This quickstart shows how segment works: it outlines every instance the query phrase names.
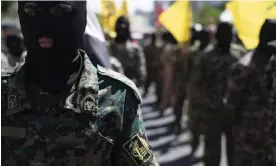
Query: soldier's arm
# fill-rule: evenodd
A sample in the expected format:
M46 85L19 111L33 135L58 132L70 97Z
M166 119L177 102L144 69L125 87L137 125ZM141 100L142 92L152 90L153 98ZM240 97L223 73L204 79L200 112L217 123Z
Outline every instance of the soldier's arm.
M127 92L125 103L123 123L123 129L121 134L116 142L117 142L113 151L113 161L114 165L119 166L142 166L140 165L147 166L157 166L159 165L156 161L150 148L148 140L146 136L144 124L140 107L140 99L138 99L140 95L134 94L130 88Z
M146 71L146 64L145 55L143 49L138 46L136 48L137 56L139 57L136 57L140 59L138 61L139 65L139 69L141 80L142 80L144 81L147 74Z

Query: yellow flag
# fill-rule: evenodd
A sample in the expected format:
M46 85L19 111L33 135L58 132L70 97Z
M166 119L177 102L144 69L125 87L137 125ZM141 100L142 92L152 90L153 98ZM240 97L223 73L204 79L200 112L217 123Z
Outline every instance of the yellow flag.
M128 5L127 0L123 0L122 6L121 7L118 12L118 16L128 16Z
M104 32L108 33L112 36L114 36L114 29L117 18L117 12L115 4L113 0L108 0L110 1L105 0L101 0L101 19Z
M233 22L237 31L238 35L243 42L246 48L250 50L256 48L259 42L259 33L262 26L266 18L271 18L276 17L276 1L241 1L235 0L227 3L226 8L232 12L233 16Z
M191 20L192 13L189 6L189 1L187 0L185 1L177 1L173 4L159 16L159 22L173 35L180 44L182 44L186 42L190 39L190 30L191 24L192 18Z

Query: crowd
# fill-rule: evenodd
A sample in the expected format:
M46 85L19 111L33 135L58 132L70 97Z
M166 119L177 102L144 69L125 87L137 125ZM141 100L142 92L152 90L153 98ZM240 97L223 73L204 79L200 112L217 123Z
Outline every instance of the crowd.
M33 145L45 146L41 142L50 145L48 140L54 139L48 152L55 153L49 157L43 153L35 162L40 162L47 157L47 162L54 163L48 159L52 157L57 158L56 164L74 163L63 159L55 152L55 148L62 151L67 145L66 138L54 135L50 138L44 133L50 133L49 129L41 123L54 127L66 125L78 132L82 120L86 122L86 117L79 118L78 123L66 122L57 115L40 112L41 116L38 121L34 120L35 116L27 115L31 113L15 114L22 111L26 99L36 104L31 106L39 110L57 110L58 101L69 94L55 95L61 88L69 89L71 94L76 90L70 86L82 89L66 101L65 107L76 112L85 112L86 108L95 107L103 112L99 116L106 118L98 123L92 125L93 130L99 130L105 139L98 149L102 149L104 153L96 153L103 156L94 157L92 162L101 159L104 164L109 154L126 160L112 158L112 163L124 165L126 161L129 165L139 164L158 165L155 160L148 145L140 111L134 112L139 106L141 98L136 86L143 89L143 97L147 97L150 85L155 84L155 93L157 100L153 108L163 116L165 108L172 107L175 116L175 120L171 127L175 134L179 135L182 131L182 117L185 112L188 117L188 127L192 137L191 145L192 149L191 156L198 149L200 136L204 135L205 147L203 159L205 166L219 166L221 154L221 137L225 133L227 142L227 160L228 166L271 166L276 165L276 109L276 19L266 19L260 31L258 46L252 50L246 50L237 35L233 33L233 24L226 22L220 22L211 29L195 24L191 29L191 39L181 46L170 32L163 30L146 35L142 43L132 39L129 20L124 15L118 18L115 27L116 35L114 39L105 34L111 69L119 73L98 67L99 75L89 61L90 56L76 55L74 51L79 47L73 43L82 40L83 27L75 26L65 21L54 26L59 27L54 30L50 27L44 28L42 23L37 19L31 23L33 13L26 13L26 8L32 11L34 6L26 6L26 2L22 3L19 13L23 35L18 27L2 25L1 71L2 87L2 96L9 94L7 104L2 98L2 118L4 126L22 127L29 126L28 131L34 132L40 137L22 145L25 151ZM15 140L5 139L5 154L4 159L7 166L9 162L29 162L26 158L41 154L38 149L35 155L21 150L20 136L4 133L4 137L18 137L18 145L10 145ZM45 32L58 37L53 39L60 45L53 52L49 52L36 46L32 37ZM30 91L31 100L26 98L26 93L22 87L15 87L14 77L23 71L22 66L29 70L35 70L29 73L28 78L35 78L29 84L33 87ZM130 157L122 157L120 151L120 145L132 144L127 140L134 140L138 149L136 153L125 148ZM69 7L64 7L64 18L72 18L75 23L85 26L81 11L78 20L66 13ZM45 117L55 117L62 122L56 126L53 121L46 121ZM71 8L82 11L83 4L71 3ZM117 152L109 152L108 148L114 140L120 143L113 143ZM59 37L68 38L68 43L72 42L69 49L68 45L58 42L62 41ZM54 53L62 55L57 57L51 56L56 62L49 62L49 53ZM58 23L45 14L46 24ZM59 34L65 25L72 26L68 31ZM39 98L37 90L50 95ZM118 73L127 76L118 82L111 79L122 77ZM99 82L95 82L90 73L98 75ZM70 73L60 69L62 65L68 69L73 69ZM68 121L74 115L61 115ZM80 85L74 85L80 74L81 76ZM90 96L99 91L100 96L94 98ZM72 151L76 157L83 154ZM188 110L183 110L186 100ZM84 52L88 50L87 46L83 45ZM49 69L49 64L58 66ZM47 32L48 28L54 31L54 33ZM84 59L81 67L77 64ZM34 27L42 31L32 31ZM84 80L88 80L94 84L89 87L90 83ZM25 39L26 49L23 43L23 36ZM59 146L58 141L62 142L63 147ZM85 67L84 74L79 73ZM49 6L42 4L46 10ZM117 135L119 129L123 134ZM33 123L26 123L27 119ZM114 87L111 93L110 86ZM55 16L54 9L51 14ZM80 140L85 137L80 135ZM124 108L120 102L124 102ZM126 94L125 90L131 91ZM65 76L69 75L70 79ZM70 156L69 152L66 157Z

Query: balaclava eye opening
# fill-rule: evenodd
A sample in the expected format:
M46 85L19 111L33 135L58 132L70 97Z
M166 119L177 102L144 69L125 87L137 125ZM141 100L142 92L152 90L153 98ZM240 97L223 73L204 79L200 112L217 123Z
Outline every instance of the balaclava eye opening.
M77 50L82 39L86 25L86 1L18 1L18 10L21 27L24 38L24 42L26 47L28 51L27 61L33 68L37 68L38 70L42 68L51 68L70 64L77 54ZM39 41L42 37L46 37L52 39L53 44L51 48L42 48L39 43ZM67 12L59 9L60 4L67 4L72 6L72 12ZM25 7L32 2L32 6L36 6L30 9ZM56 12L55 16L52 11Z
M116 35L115 42L118 43L124 43L128 40L131 40L130 25L128 18L124 16L120 16L117 20L115 26Z

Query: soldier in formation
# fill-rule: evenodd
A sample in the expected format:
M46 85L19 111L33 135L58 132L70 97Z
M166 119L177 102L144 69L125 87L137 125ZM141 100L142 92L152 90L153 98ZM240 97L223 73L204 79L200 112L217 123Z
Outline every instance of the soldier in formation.
M233 128L233 136L235 141L234 166L245 166L243 165L251 166L266 166L270 165L269 161L268 146L268 140L272 141L274 129L270 128L270 132L272 135L269 134L269 123L272 124L274 120L269 121L269 102L271 100L270 109L273 110L273 99L272 97L269 101L269 93L273 97L273 93L272 88L272 84L268 85L265 80L265 75L267 66L272 55L276 53L274 48L269 45L269 43L276 40L276 35L275 31L276 25L275 19L271 20L267 19L264 23L260 31L259 40L259 44L256 49L248 53L241 59L230 67L227 89L225 100L228 112L232 114L235 119L235 122ZM275 118L271 112L272 117ZM271 93L267 90L270 89Z
M136 85L139 86L143 85L146 75L145 62L145 58L144 53L141 47L136 43L132 42L132 40L130 30L130 26L129 19L124 16L122 16L118 18L115 26L116 36L113 43L110 44L110 53L116 58L120 61L123 67L124 73L129 79L133 80Z
M1 99L2 103L1 107L2 119L1 133L2 143L2 164L8 166L31 165L50 165L54 166L67 165L91 165L106 166L117 165L144 166L158 165L148 144L140 108L141 96L133 82L124 76L105 68L99 66L95 68L84 51L78 49L86 26L86 1L18 1L18 10L21 27L27 50L26 64L17 67L16 71L11 76L7 83L2 83Z
M162 48L156 46L156 37L157 39L156 33L152 33L150 37L151 37L150 44L145 46L144 49L146 62L147 74L144 86L144 92L143 97L145 97L148 93L149 88L152 82L153 83L154 83L156 88L155 93L157 97L157 106L160 102L161 96L161 91L162 91L161 87L160 72L159 74L162 65L161 64L161 58Z
M228 68L236 61L235 56L230 48L231 43L232 39L232 25L226 22L222 22L218 24L217 31L215 35L217 43L212 50L200 57L198 66L199 72L197 86L200 96L200 100L197 104L201 111L197 118L197 124L199 132L204 135L205 143L204 162L206 166L219 166L221 154L221 141L222 133L225 133L227 138L227 153L228 165L231 166L233 159L233 148L232 129L231 120L226 113L223 102L223 99L226 89ZM193 109L190 111L194 111Z

